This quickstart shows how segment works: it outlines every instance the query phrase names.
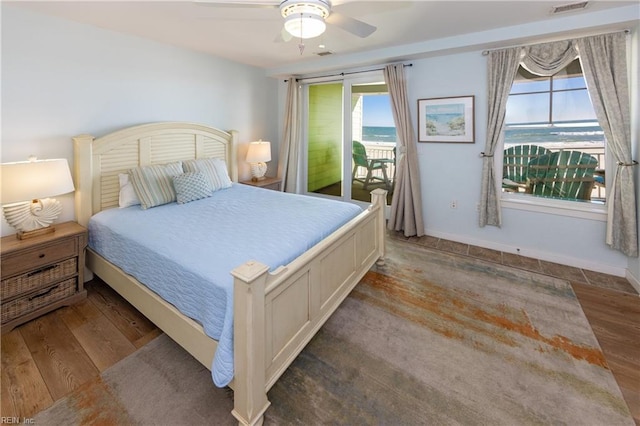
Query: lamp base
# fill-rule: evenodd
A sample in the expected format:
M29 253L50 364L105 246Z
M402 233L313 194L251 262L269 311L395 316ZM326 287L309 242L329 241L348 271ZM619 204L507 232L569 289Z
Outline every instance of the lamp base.
M265 174L267 170L267 166L266 163L262 162L257 162L259 163L251 163L251 171L252 181L257 182L265 179Z
M29 231L20 231L16 233L16 237L18 240L22 240L40 236L56 232L54 226L49 226L47 227Z
M8 223L20 233L28 233L42 229L49 228L51 225L60 214L62 209L60 202L50 197L45 199L37 199L30 202L16 203L3 206L4 216Z

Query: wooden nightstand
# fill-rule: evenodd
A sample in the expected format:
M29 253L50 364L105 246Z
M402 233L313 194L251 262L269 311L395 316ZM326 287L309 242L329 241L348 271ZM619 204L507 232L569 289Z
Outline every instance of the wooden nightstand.
M253 186L280 191L281 189L281 185L282 179L280 178L267 177L263 180L259 181L243 181L239 183Z
M85 256L88 234L87 229L74 222L55 224L55 232L19 241L14 234L1 238L0 254L1 270L0 305L2 334L9 331L21 324L60 307L74 303L86 297L83 280Z

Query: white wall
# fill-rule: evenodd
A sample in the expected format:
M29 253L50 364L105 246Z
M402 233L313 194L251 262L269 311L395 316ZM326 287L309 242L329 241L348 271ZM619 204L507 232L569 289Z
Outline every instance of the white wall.
M476 140L474 144L419 143L418 150L426 234L514 253L518 252L523 255L575 266L623 275L627 264L627 258L619 252L609 249L605 244L605 222L594 220L503 208L503 224L501 228L491 226L479 227L477 207L480 197L480 184L482 160L479 155L484 149L486 138L487 105L486 74L486 58L481 51L411 61L414 65L406 70L410 97L409 104L412 109L412 117L417 117L417 99L428 98L475 95L475 128ZM457 208L452 210L449 206L452 200L457 200Z
M249 177L249 167L242 161L248 141L260 139L273 141L273 160L269 168L275 171L277 166L277 80L265 76L265 70L147 40L14 8L2 2L2 95L2 123L1 162L22 161L32 154L42 158L67 158L72 165L73 156L71 137L84 133L100 136L121 128L142 123L173 120L197 122L228 130L239 130L241 145L238 154L241 177ZM73 195L56 197L64 204L60 220L74 220ZM3 219L2 236L15 232Z

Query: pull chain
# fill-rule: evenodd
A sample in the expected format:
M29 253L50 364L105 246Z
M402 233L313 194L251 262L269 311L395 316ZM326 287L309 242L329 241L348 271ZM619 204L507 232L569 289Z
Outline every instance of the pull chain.
M298 45L300 52L300 54L302 57L305 47L302 36L303 32L303 13L300 13L300 41Z

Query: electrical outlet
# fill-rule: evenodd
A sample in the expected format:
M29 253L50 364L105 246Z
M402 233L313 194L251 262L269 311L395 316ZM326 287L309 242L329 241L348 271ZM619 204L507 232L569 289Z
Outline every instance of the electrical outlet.
M450 203L450 208L453 209L457 209L457 200L452 200Z

